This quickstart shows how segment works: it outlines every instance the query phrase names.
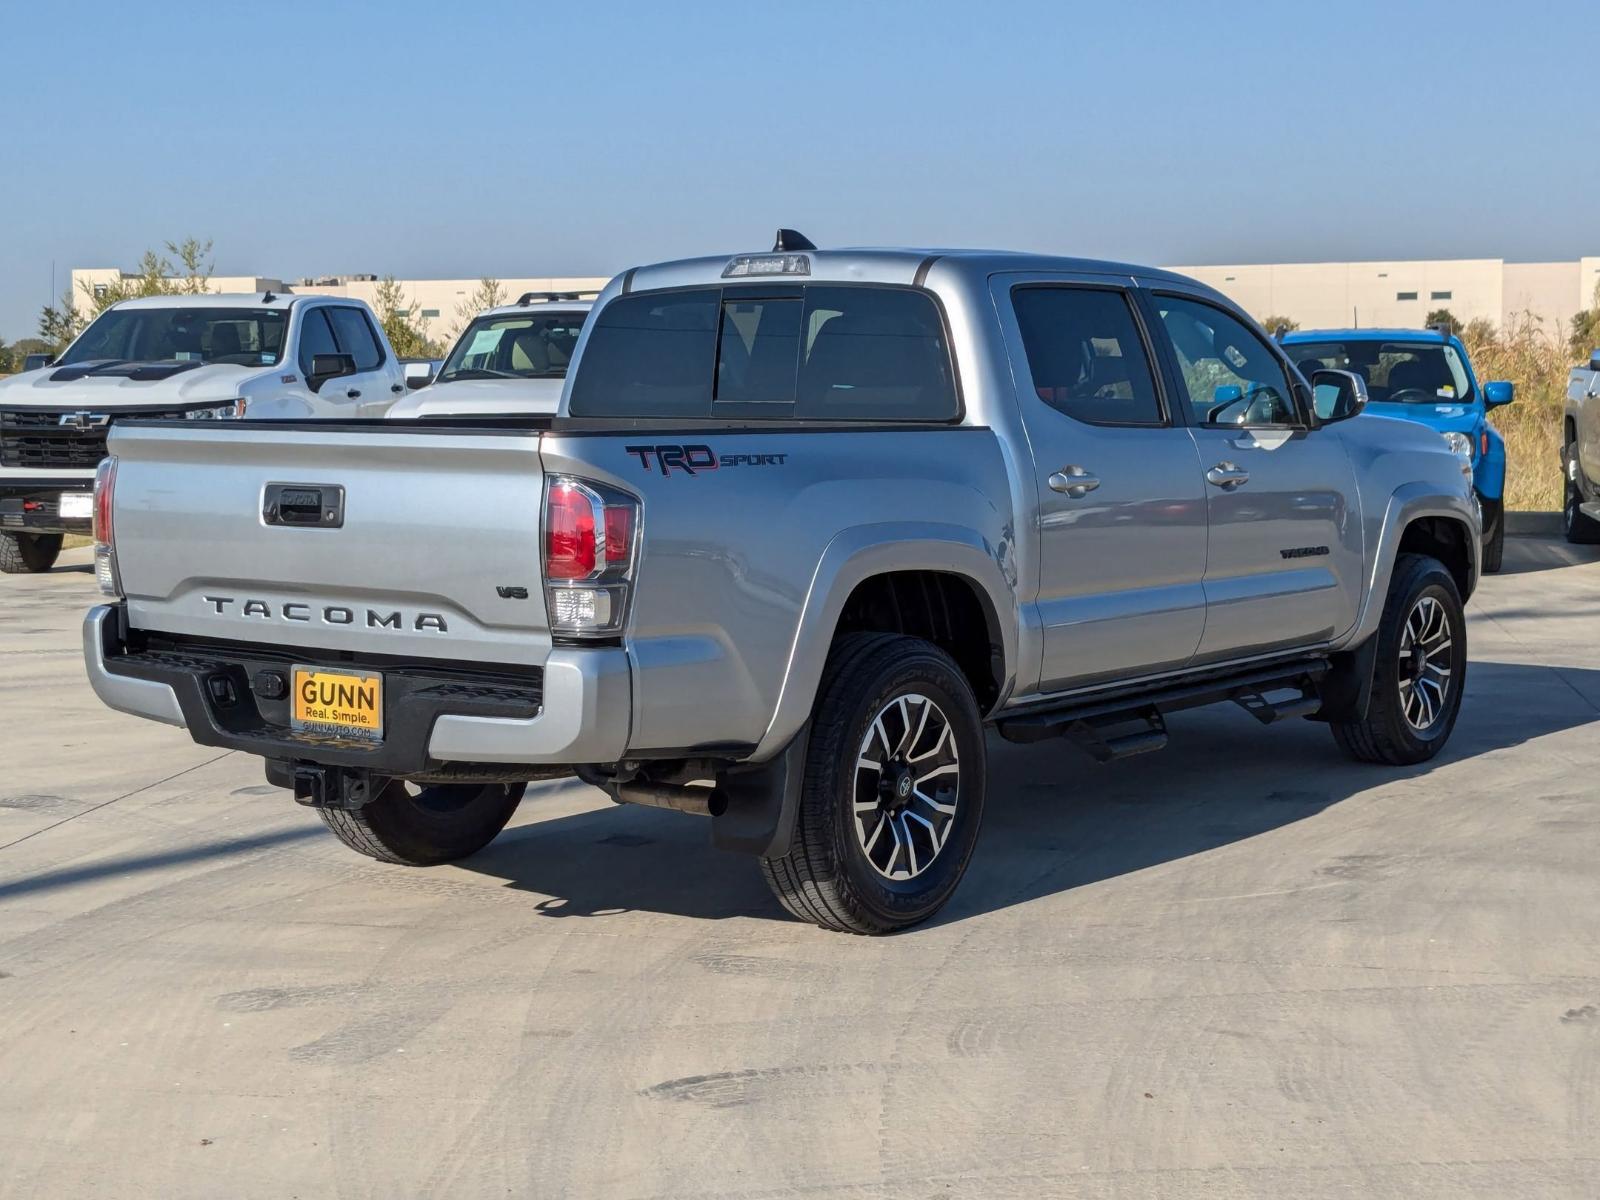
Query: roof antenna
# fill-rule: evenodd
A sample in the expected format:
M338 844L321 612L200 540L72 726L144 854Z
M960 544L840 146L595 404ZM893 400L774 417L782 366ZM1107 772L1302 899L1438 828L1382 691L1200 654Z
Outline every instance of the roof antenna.
M270 304L277 298L272 291L269 289L263 293L262 300L262 304Z
M806 251L817 250L816 245L803 235L794 230L785 228L778 228L772 252Z

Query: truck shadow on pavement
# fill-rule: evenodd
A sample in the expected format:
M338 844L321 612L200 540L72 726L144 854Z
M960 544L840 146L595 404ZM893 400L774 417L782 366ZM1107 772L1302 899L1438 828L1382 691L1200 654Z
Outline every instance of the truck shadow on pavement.
M1465 704L1450 744L1435 762L1409 769L1350 763L1321 724L1297 720L1266 728L1230 705L1178 715L1171 720L1172 743L1162 752L1101 766L1065 742L1016 747L990 735L986 821L968 875L951 902L928 929L1230 845L1314 816L1342 800L1396 780L1417 779L1459 763L1600 719L1600 670L1477 662L1470 664ZM740 917L789 921L761 880L756 863L712 848L701 819L623 805L537 820L538 790L524 804L536 818L504 833L489 849L458 865L544 896L536 910L546 917L601 917L647 911L708 921Z

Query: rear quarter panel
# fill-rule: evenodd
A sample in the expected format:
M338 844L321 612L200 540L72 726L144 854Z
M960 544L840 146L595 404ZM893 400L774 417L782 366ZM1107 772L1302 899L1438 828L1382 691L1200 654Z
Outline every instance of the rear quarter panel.
M757 757L781 747L807 717L839 611L858 578L883 570L934 569L966 574L983 588L1008 640L1017 628L1010 491L1000 447L989 428L971 427L596 433L553 431L540 451L546 474L569 473L619 486L641 497L641 546L627 640L635 675L633 752L758 747ZM693 471L661 463L663 448L699 465Z

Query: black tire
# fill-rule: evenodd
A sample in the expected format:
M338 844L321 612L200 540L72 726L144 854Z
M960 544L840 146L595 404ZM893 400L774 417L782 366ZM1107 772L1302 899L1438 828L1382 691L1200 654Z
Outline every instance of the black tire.
M825 929L875 935L904 929L929 918L950 898L966 870L981 824L985 792L985 747L982 719L970 685L949 655L921 639L891 634L850 634L838 640L830 652L814 707L800 806L788 854L762 860L762 874L788 912ZM880 769L864 768L870 738ZM878 804L857 814L858 794Z
M1397 765L1417 764L1433 758L1446 744L1458 716L1466 677L1467 649L1464 611L1455 579L1440 561L1425 555L1404 554L1397 557L1380 624L1371 698L1365 720L1330 724L1339 746L1351 757L1360 761ZM1414 626L1418 612L1431 614L1424 601L1438 605L1446 622L1442 637L1422 639L1423 645L1436 647L1424 656L1425 664L1445 664L1442 692L1435 703L1433 689L1442 682L1427 665L1417 667L1415 650L1407 654L1408 624ZM1428 719L1419 723L1413 719L1419 708ZM1423 688L1417 681L1425 675L1429 683Z
M522 784L409 785L391 780L373 801L355 810L324 808L318 810L326 826L349 848L382 862L414 866L436 865L460 859L481 850L499 834L516 810L526 786Z
M1584 500L1583 490L1579 482L1581 468L1576 460L1576 448L1570 444L1565 448L1563 457L1564 469L1563 527L1566 541L1571 544L1591 545L1600 543L1600 522L1581 512L1579 506Z
M35 534L5 533L0 535L0 574L26 574L47 572L54 565L61 551L63 540L62 534Z
M1502 567L1505 535L1505 514L1502 500L1481 500L1485 526L1490 527L1482 548L1481 567L1483 573L1498 573Z

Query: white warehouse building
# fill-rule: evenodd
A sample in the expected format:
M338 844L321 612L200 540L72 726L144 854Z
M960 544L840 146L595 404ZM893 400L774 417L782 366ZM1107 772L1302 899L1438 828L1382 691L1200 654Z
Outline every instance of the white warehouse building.
M1529 313L1549 333L1564 339L1573 314L1595 305L1600 281L1600 255L1561 262L1518 263L1495 259L1478 259L1178 266L1172 269L1214 286L1257 317L1277 316L1296 320L1301 327L1422 327L1429 312L1446 308L1462 323L1481 317L1503 326ZM459 310L480 286L477 279L410 279L397 281L412 314L435 339L451 336L463 324ZM210 289L220 292L272 291L291 294L330 294L372 301L380 281L375 275L345 275L288 281L277 278L212 276ZM603 287L608 276L507 278L498 281L508 302L529 291L588 291ZM128 276L114 268L73 269L71 290L80 312L88 312L88 296Z

